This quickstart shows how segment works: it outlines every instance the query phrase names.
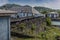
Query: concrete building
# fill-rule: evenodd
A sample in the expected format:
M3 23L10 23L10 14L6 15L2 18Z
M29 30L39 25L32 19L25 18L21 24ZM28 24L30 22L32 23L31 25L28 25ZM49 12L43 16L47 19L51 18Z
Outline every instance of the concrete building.
M6 10L0 10L0 40L10 40L10 15L13 15L17 13L18 12Z
M43 16L43 14L39 13L36 9L29 6L23 6L19 7L13 7L8 10L17 11L18 12L17 15L12 15L11 17L15 18L20 17L18 18L26 17L35 16L35 17L39 16Z
M55 12L49 12L51 13L47 13L46 16L52 18L58 18L59 17L59 13Z

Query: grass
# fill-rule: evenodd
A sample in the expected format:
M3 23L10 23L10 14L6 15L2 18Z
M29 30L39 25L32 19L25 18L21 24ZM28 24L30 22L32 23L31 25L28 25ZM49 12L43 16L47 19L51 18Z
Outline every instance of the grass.
M42 38L45 38L43 39L50 40L56 40L55 36L56 38L56 36L60 36L60 28L56 27L47 27L46 31L42 33L46 36Z
M18 40L56 40L56 38L55 38L57 35L60 36L60 28L56 27L46 27L47 29L45 30L47 31L41 32L37 35L38 36L34 38L20 38L16 37L13 39ZM38 37L39 37L40 38L36 38ZM45 35L42 35L43 34ZM13 38L13 37L12 36L12 38Z

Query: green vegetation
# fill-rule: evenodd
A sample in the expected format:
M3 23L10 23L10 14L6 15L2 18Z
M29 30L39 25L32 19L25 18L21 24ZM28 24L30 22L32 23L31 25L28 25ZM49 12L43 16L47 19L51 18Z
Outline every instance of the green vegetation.
M37 7L34 7L37 11L42 12L45 12L43 11L48 12L53 12L53 11L57 12L57 10L45 7L39 7L41 6ZM46 13L44 13L44 14L45 14Z
M33 34L36 28L36 25L32 23L32 27L31 28Z
M51 20L48 16L46 19L46 22L47 26L51 26Z
M60 15L60 10L58 10L57 11Z
M20 23L22 24L17 24L18 29L22 31L23 31L26 25L25 23Z
M6 9L7 10L13 7L20 7L20 5L14 4L6 4L2 6L0 6L0 9Z
M46 27L46 31L44 32L47 40L56 40L55 36L56 37L58 34L60 37L60 30L59 32L60 29L57 27Z
M47 12L49 11L43 11L40 13L45 14L49 13Z
M48 26L44 24L44 22L40 26L45 29L44 31L41 31L38 33L36 35L35 30L37 26L35 25L35 23L32 22L29 22L29 25L31 25L31 28L28 28L26 27L26 23L23 22L18 24L18 25L16 25L14 24L13 28L15 26L16 27L17 26L18 29L15 29L14 31L17 30L16 32L22 32L24 30L26 32L22 33L23 34L25 35L25 33L29 36L33 36L34 38L28 38L28 37L27 38L24 38L24 37L18 37L17 36L15 37L15 36L12 36L12 37L14 40L56 40L60 38L60 28L59 27L50 26L52 24L49 21L51 21L51 19L48 17L46 20L47 21ZM20 28L22 31L20 31ZM31 30L31 28L33 29ZM38 19L39 20L39 19ZM22 29L21 29L22 28ZM26 29L25 28L26 28ZM18 31L19 30L19 31ZM18 36L19 36L19 35Z
M37 37L34 38L18 38L18 37L15 37L15 40L57 40L60 37L60 28L57 27L49 27L47 25L46 30L42 32L38 33ZM13 36L12 38L14 38ZM39 37L37 38L37 37Z
M60 28L57 27L51 26L51 19L49 17L46 18L47 25L45 24L45 22L42 22L42 24L40 24L40 27L39 27L40 29L45 29L43 31L42 30L40 32L36 33L36 29L39 25L37 26L35 22L34 23L32 21L26 22L25 21L21 23L20 23L19 24L15 26L15 23L13 27L15 26L15 27L17 27L15 30L13 30L13 32L19 33L19 35L16 34L17 36L12 36L12 37L14 40L56 40L59 39L60 36ZM20 34L25 35L24 37L16 37L20 35L21 36ZM29 38L28 37L26 37L26 34L27 36L33 36ZM35 21L37 22L35 18ZM37 20L40 20L40 19L37 19ZM23 33L20 32L23 32ZM49 25L47 26L47 25ZM28 27L30 27L28 28ZM39 31L39 30L38 31ZM15 33L14 33L15 34ZM33 38L32 37L33 37Z

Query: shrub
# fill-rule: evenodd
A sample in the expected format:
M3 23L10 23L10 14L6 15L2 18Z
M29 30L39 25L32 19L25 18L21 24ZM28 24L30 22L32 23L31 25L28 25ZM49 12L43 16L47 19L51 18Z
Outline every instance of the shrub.
M51 20L48 16L46 19L46 22L47 26L51 26Z
M36 25L32 23L32 27L31 28L32 32L36 29Z
M40 13L45 14L49 13L47 12L49 11L45 11L45 10Z
M26 24L24 23L20 23L22 24L18 24L18 29L22 31L24 30L22 29L24 29Z

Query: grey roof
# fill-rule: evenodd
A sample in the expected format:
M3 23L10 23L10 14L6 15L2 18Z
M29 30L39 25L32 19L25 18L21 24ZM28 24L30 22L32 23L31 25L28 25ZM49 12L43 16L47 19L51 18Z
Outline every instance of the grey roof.
M13 7L8 10L17 11L19 14L20 12L25 13L29 13L38 14L42 16L44 15L40 13L34 8L29 6L23 6L19 7Z
M56 12L50 12L47 14L59 14Z
M29 6L22 6L20 7L13 7L8 10L10 10L20 12L31 13L35 14L39 14L39 13L36 9Z
M0 13L15 13L13 14L17 13L17 11L5 10L1 10L0 8Z
M17 13L16 11L5 10L1 10L0 8L0 16L8 16L13 15Z
M41 14L34 8L32 8L32 13L35 14Z
M29 13L27 12L31 13L32 11L31 12L32 8L33 7L26 7L23 6L19 7L13 7L7 10L17 11L18 12L22 12Z

